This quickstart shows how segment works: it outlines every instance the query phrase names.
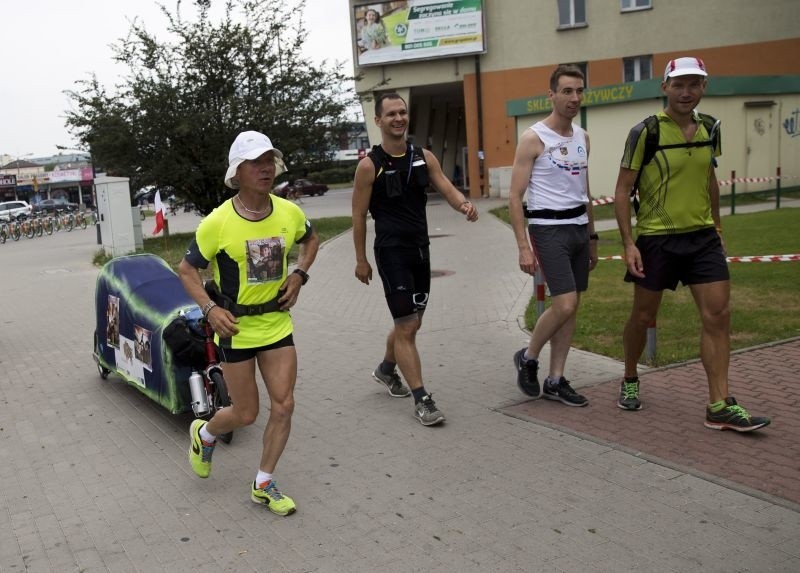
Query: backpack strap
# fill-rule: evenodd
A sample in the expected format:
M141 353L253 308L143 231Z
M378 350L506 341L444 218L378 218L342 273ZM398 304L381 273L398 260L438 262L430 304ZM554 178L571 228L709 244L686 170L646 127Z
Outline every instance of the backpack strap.
M716 161L713 157L713 152L719 145L719 131L720 121L708 114L697 112L697 116L709 135L707 140L695 142L685 142L673 144L661 145L660 140L659 121L657 115L652 115L644 119L641 123L646 129L645 143L642 163L631 191L631 197L635 212L638 213L639 202L637 196L641 175L644 168L655 156L658 151L666 149L685 148L694 148L710 146L712 150L712 163L716 168Z
M373 146L367 155L373 163L375 170L375 175L376 179L381 173L381 170L385 170L388 166L388 155L379 144ZM417 146L409 144L405 153L411 153L412 161L421 160L427 164L425 160L423 149Z
M373 163L375 171L375 179L380 175L381 171L385 169L387 160L385 152L380 145L374 145L368 153L367 155Z
M635 181L631 189L630 196L633 206L635 214L638 214L639 207L638 194L639 185L643 169L654 157L659 148L659 139L660 135L658 117L654 114L644 119L640 124L645 131L645 141L644 146L643 159Z

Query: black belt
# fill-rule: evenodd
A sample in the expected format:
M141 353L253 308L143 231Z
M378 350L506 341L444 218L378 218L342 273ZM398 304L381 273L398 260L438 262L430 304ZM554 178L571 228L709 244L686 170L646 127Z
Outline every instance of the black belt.
M530 210L525 209L525 216L528 218L551 219L557 220L570 219L578 217L586 213L587 211L586 205L581 205L572 209L562 210L552 210L548 209Z
M280 311L280 304L278 301L279 296L262 304L252 305L244 305L233 302L229 300L223 300L220 306L231 312L235 316L250 316L263 314Z
M221 293L215 282L210 280L205 283L205 289L211 298L216 304L232 313L235 317L244 316L251 316L281 311L279 300L280 294L274 298L266 302L252 305L245 305L236 303L229 297Z

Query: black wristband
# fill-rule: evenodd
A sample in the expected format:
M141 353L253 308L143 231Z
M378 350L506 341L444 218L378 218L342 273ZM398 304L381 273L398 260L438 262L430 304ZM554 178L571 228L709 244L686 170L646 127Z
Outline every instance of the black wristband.
M301 269L298 268L293 271L293 274L297 274L301 277L302 281L302 285L304 285L308 282L309 278L309 276L306 272Z
M599 240L599 238L598 234L594 233L593 233L589 235L589 239L590 241L594 240L595 241Z

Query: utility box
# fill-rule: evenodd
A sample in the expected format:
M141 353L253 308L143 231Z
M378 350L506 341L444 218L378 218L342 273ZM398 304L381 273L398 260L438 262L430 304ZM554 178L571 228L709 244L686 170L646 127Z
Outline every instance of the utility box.
M135 252L136 246L128 178L106 176L95 179L96 196L99 222L103 249L113 257L124 255Z

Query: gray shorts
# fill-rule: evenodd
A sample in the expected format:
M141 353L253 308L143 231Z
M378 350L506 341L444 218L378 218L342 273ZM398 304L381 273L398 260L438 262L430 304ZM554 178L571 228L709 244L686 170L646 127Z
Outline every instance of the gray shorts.
M552 296L573 292L585 292L588 287L590 244L587 224L545 225L529 224L529 233L534 253L539 263Z

